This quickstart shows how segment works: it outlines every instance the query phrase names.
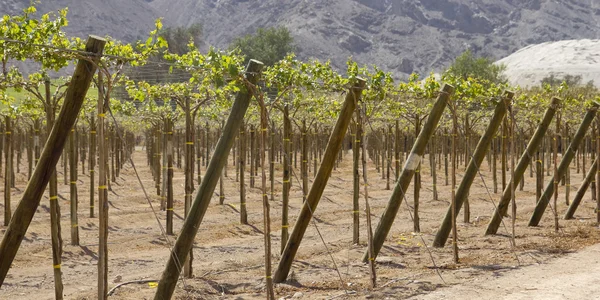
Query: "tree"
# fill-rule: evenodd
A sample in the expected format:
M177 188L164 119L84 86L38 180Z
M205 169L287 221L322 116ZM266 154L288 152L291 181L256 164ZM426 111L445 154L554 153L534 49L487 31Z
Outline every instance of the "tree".
M180 26L182 27L167 27L159 32L159 36L163 37L168 43L168 48L169 52L181 55L188 51L188 44L192 42L195 47L199 47L200 42L203 31L202 25L198 23L194 23L188 27Z
M281 26L280 27L262 28L258 28L255 34L250 34L237 38L231 43L230 48L239 50L245 57L246 62L250 59L256 59L268 66L274 65L278 61L286 57L287 54L293 52L295 48L292 37L289 30L285 27Z
M506 79L503 74L507 66L495 64L489 57L476 57L469 49L459 56L455 60L446 72L447 74L462 78L466 80L470 77L489 81L491 83L505 83Z

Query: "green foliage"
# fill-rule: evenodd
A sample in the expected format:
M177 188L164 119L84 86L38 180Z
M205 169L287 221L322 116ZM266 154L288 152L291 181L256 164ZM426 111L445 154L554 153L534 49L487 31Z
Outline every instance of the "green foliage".
M197 48L198 48L200 44L203 31L202 25L198 23L194 23L188 27L183 26L173 27L166 27L159 31L159 36L165 39L168 44L168 48L169 52L180 55L186 53L188 49L188 44L191 43Z
M552 74L546 77L545 77L541 80L541 84L542 86L546 86L548 85L552 87L559 86L564 82L565 83L569 86L577 86L581 85L582 78L581 75L572 75L568 74L563 77L562 78L555 75L556 74ZM593 85L593 82L590 84Z
M445 73L449 75L466 79L470 77L480 79L492 83L504 83L507 81L502 74L507 66L494 64L494 63L490 58L484 57L476 57L469 49L456 58L456 59Z
M6 74L6 62L11 59L23 61L27 59L32 59L41 63L44 69L58 70L66 66L73 57L72 53L52 50L54 47L65 48L69 47L70 43L61 29L69 24L66 17L68 10L67 8L43 15L38 19L32 17L38 11L33 5L24 9L21 15L4 15L0 21L0 34L5 40L0 40L0 53L2 53L3 73ZM50 46L48 49L42 46Z
M250 59L255 59L261 61L267 66L272 66L278 61L284 58L288 54L294 51L293 38L286 27L274 27L270 28L258 28L256 33L237 38L231 43L230 48L239 50L245 56L246 62Z

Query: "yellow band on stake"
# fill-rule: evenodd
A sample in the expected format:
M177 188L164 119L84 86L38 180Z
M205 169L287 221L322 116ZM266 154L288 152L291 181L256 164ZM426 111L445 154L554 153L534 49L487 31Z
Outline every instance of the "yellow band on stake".
M56 269L60 269L61 267L61 265L59 264L57 265L53 265L53 268Z
M51 195L50 200L57 200L58 198L58 196L52 196Z
M78 183L75 181L71 181L70 184L72 184L76 185Z
M194 142L186 142L186 145L194 145Z
M73 229L74 228L78 227L78 224L72 224Z
M109 188L105 185L101 185L103 186L98 186L98 189L101 190L107 189Z
M98 113L98 117L103 118L105 117L105 114L103 113L99 114Z

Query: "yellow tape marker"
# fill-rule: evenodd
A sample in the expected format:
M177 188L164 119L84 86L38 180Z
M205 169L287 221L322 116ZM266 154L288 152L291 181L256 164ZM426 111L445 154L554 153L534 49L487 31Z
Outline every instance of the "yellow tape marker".
M61 265L59 264L57 265L53 265L53 268L56 269L60 269L61 267Z

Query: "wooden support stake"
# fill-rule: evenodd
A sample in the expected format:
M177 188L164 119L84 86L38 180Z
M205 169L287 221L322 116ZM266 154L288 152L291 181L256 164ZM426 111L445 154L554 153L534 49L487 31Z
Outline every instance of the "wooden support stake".
M502 122L506 114L508 106L515 94L506 90L505 94L496 106L494 113L485 132L481 137L474 152L456 192L455 214L458 215L465 200L468 196L471 185L478 172L486 153L490 146L491 142ZM444 247L452 227L452 209L449 208L433 242L433 247Z
M221 137L217 143L214 153L220 153L211 158L203 179L200 185L194 201L173 248L165 269L159 282L154 300L164 300L171 299L181 271L183 262L187 259L187 256L192 248L193 243L220 176L234 142L236 135L239 131L252 96L248 88L242 88L237 95ZM247 80L252 84L256 84L263 66L261 62L250 60L246 73Z
M557 180L566 173L566 169L569 165L581 143L583 141L587 131L595 117L600 104L594 101L592 107L588 110L571 143L565 153L558 167L555 180ZM554 179L548 183L542 195L538 201L535 209L527 226L538 226L550 200L554 192Z
M553 98L534 134L522 155L515 169L514 178L510 178L516 183L522 179L528 165L532 162L533 156L538 150L542 142L548 128L561 101L559 98ZM507 185L503 192L502 196L488 225L486 231L485 235L496 234L502 219L502 217L506 215L511 199L511 186Z
M96 64L83 59L78 62L71 82L67 90L64 102L54 126L49 136L37 166L14 213L15 217L11 221L0 244L0 287L1 287L22 241L41 200L44 191L55 168L66 142L67 137L64 133L72 128L77 118L96 68ZM86 52L93 54L91 59L97 63L107 41L99 37L89 36L86 46Z
M565 220L573 219L574 214L576 211L582 199L590 185L595 176L596 176L598 164L598 158L596 158L593 163L580 187L577 191L576 196L570 204L567 211L564 216Z
M373 238L373 252L370 256L367 250L362 258L365 263L370 259L375 259L381 249L395 219L406 192L424 153L429 140L436 129L438 124L454 90L453 86L445 84L442 89L412 149L410 154L405 163L402 171L383 214L378 225Z
M359 79L350 90L347 94L344 103L332 132L328 143L320 166L312 186L304 203L299 216L281 257L280 262L273 278L275 283L283 282L287 277L291 268L292 263L299 247L303 236L314 213L325 188L342 145L345 134L355 109L366 83L363 79Z

